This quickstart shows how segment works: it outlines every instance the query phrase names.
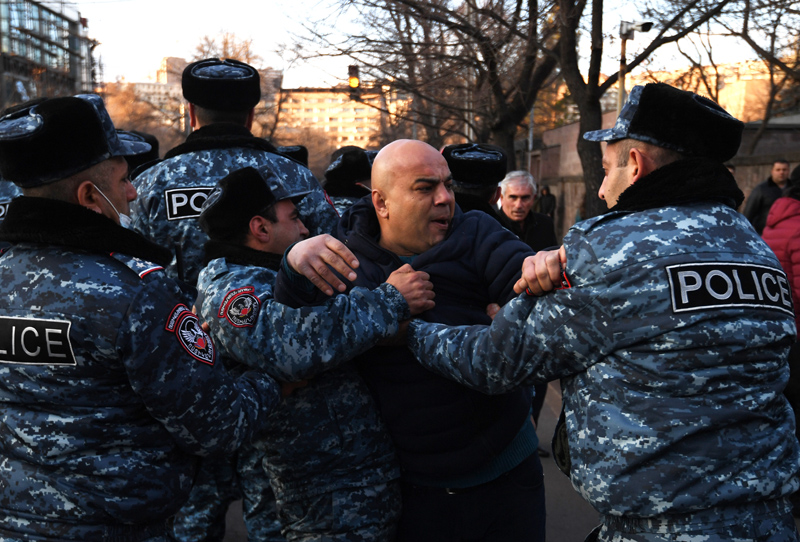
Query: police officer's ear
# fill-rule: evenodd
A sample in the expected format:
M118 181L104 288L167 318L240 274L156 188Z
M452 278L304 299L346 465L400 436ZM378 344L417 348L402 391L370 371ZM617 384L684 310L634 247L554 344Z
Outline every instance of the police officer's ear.
M253 248L257 248L260 250L264 250L264 245L268 245L273 240L272 229L275 225L266 218L259 215L257 215L252 217L249 223L249 235L252 240L258 246Z
M196 108L194 104L190 103L189 102L188 107L190 121L190 125L193 129L197 129L197 119Z
M79 184L76 190L76 199L78 204L96 212L102 214L104 209L103 205L104 201L93 182L90 180L85 180Z
M657 168L656 164L647 149L632 147L629 151L628 162L628 166L631 176L631 185Z

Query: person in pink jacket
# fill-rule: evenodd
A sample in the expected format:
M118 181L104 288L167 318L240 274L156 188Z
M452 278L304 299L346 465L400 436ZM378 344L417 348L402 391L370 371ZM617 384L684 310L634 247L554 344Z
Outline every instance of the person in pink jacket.
M790 376L784 394L795 412L795 417L800 420L800 166L792 172L791 183L781 198L777 199L770 209L763 234L763 238L777 256L791 286L799 342L795 343L789 353ZM793 514L796 518L800 517L800 491L790 498L793 505ZM800 422L796 428L795 433L800 439Z
M769 212L766 226L763 232L763 238L777 256L789 280L794 301L796 322L799 338L800 336L800 288L800 182L796 181L784 193L783 197L776 200Z

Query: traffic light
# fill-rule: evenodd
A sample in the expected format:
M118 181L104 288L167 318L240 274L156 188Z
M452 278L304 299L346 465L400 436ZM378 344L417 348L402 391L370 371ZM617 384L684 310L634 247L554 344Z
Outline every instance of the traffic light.
M348 85L350 89L350 99L356 101L360 99L361 88L360 86L359 67L356 65L349 65L348 68Z

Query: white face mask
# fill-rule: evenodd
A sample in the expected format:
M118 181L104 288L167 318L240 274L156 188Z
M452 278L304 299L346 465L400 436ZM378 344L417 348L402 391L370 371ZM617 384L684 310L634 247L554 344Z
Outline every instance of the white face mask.
M97 186L93 184L93 185L98 192L109 204L118 216L120 226L127 229L130 229L131 223L131 219L128 215L120 213L113 204L101 190Z

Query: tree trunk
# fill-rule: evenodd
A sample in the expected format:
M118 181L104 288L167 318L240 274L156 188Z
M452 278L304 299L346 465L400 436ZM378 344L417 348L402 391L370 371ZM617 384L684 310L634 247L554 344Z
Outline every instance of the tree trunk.
M507 126L492 131L492 143L503 148L507 154L508 162L507 171L512 171L518 169L514 150L515 144L516 126L507 127Z
M582 136L585 132L601 129L602 125L602 112L599 100L586 100L580 107L580 134L577 144L577 148L583 171L586 194L586 219L604 213L607 209L606 203L597 196L604 177L604 171L602 167L602 152L600 143L585 140Z

